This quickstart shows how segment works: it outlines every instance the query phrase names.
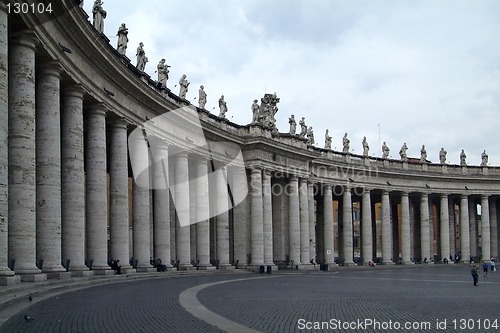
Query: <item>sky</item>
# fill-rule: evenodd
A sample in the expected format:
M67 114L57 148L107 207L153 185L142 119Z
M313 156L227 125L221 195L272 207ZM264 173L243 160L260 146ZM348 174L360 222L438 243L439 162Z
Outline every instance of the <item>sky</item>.
M293 114L297 120L304 116L308 126L312 126L318 147L324 147L324 133L328 128L333 139L334 150L341 151L343 133L348 133L352 153L361 154L364 135L370 146L369 156L381 156L381 144L385 141L391 150L390 157L399 159L398 151L406 141L409 157L419 158L422 145L426 147L429 160L438 164L441 146L448 150L447 163L459 165L461 148L466 152L468 165L480 165L483 149L489 154L489 165L500 167L500 1L494 0L420 0L339 1L333 0L220 0L216 1L196 0L108 0L103 6L107 13L104 25L105 33L115 48L117 39L116 34L121 23L126 23L129 30L128 57L136 64L135 52L139 42L143 42L148 62L145 71L156 80L156 66L163 57L171 67L167 87L178 95L180 77L185 73L190 84L187 99L197 106L198 87L203 84L208 95L206 109L218 115L218 99L223 94L228 105L227 119L243 126L252 120L251 106L254 99L260 100L266 93L276 93L280 99L276 125L281 132L289 132L288 118ZM92 0L85 0L84 7L92 21Z

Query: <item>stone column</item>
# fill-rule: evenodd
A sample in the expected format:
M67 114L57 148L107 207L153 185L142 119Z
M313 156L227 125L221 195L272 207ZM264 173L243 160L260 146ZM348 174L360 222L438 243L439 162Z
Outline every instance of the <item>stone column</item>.
M250 217L250 199L248 195L243 201L236 205L233 209L234 246L234 259L238 261L241 266L247 263L247 253L249 253L249 246L248 241L249 235L248 230ZM233 188L232 188L237 198L241 198L248 193L248 184L246 170L242 167L236 167L232 169Z
M332 193L332 186L326 183L323 187L323 215L324 247L323 245L324 251L325 264L331 265L335 265L334 258L334 249L335 249L333 232L334 228L333 226L334 222L333 215L333 211L332 200L333 202Z
M216 210L218 214L216 218L216 236L217 240L216 244L217 258L219 261L219 269L224 269L233 268L229 263L229 199L227 175L227 167L223 165L220 169L215 171L216 206Z
M129 262L130 257L129 248L129 191L128 168L127 123L124 119L113 119L110 125L110 154L109 181L110 201L109 205L110 227L110 259L119 260L122 267L122 273L128 273L132 271Z
M478 237L477 232L478 228L477 217L477 205L473 196L469 200L469 226L470 248L470 255L475 258L479 254L477 253L478 247Z
M440 211L440 236L441 262L445 259L449 260L450 252L450 245L449 241L450 237L449 222L449 208L448 195L444 194L441 194Z
M382 248L382 256L384 264L392 264L392 230L391 219L390 212L391 214L390 203L389 192L385 190L382 192L381 205L381 210Z
M195 160L196 166L196 204L196 221L198 221L196 228L197 237L196 238L196 242L197 260L199 260L199 268L204 270L211 269L215 269L215 267L210 264L210 243L209 220L210 215L209 196L209 184L208 175L207 158L201 156Z
M251 199L251 264L254 266L264 265L264 256L263 233L263 211L262 180L262 171L259 169L251 169L251 176L250 191Z
M497 203L495 199L491 197L490 208L490 226L491 240L491 244L490 248L492 257L498 257L499 254L498 249L498 226L497 207Z
M274 265L273 258L273 237L272 230L273 226L272 213L272 201L271 174L269 170L264 170L263 173L263 225L264 259L264 263L267 265Z
M15 259L15 272L21 275L22 281L42 280L46 278L36 266L36 193L35 172L36 168L35 157L35 48L38 42L32 33L21 33L12 36L9 53L9 98L8 102L9 106L8 168L9 172L8 178L9 228L9 258Z
M421 255L422 263L426 258L429 264L430 261L430 236L429 225L430 221L429 212L429 208L428 193L421 193L420 208L420 220L421 250Z
M309 214L308 212L309 222L309 258L313 259L316 263L316 233L315 226L316 220L315 211L314 190L314 186L310 181L308 184L308 206Z
M452 255L452 259L454 260L457 253L455 239L456 241L456 233L455 226L456 228L455 219L455 215L454 202L451 198L447 201L449 201L448 211L449 221L449 240L450 254Z
M191 264L190 259L191 255L190 250L190 225L181 227L178 220L190 221L190 211L189 188L189 168L188 153L185 151L180 151L175 156L175 206L178 218L176 222L176 250L177 258L180 262L179 269L188 270L195 268Z
M344 190L343 197L342 217L343 221L343 247L344 265L354 265L353 256L353 231L352 208L352 197L350 188L346 187Z
M464 263L468 263L470 256L470 250L469 227L469 204L467 195L461 195L460 212L460 230L461 262Z
M132 194L132 206L133 228L133 256L134 260L137 260L137 272L146 272L154 270L150 262L151 253L150 255L150 190L134 182ZM149 173L146 169L143 173Z
M489 199L487 195L482 195L481 198L481 242L482 256L481 261L489 261L491 257L490 246L491 246L490 235L490 216Z
M361 256L363 260L363 264L367 264L369 260L373 260L372 256L373 252L373 243L372 226L372 222L371 199L370 190L365 189L362 195L361 210L361 242L362 240L361 249Z
M300 259L303 264L308 264L311 258L309 252L309 218L308 195L308 188L307 179L301 178L299 182L299 201L300 223Z
M290 261L294 261L294 265L301 265L300 256L300 220L299 203L298 184L298 180L297 176L293 175L289 179L289 183L287 184L285 192L289 199L289 251Z
M36 194L37 198L36 215L36 226L37 262L43 261L43 272L48 273L48 278L61 278L66 275L65 270L61 265L61 166L60 87L60 68L57 63L44 64L38 69L36 87Z
M402 264L411 264L411 244L410 221L410 214L409 197L407 192L402 192L401 195L401 248Z
M94 274L85 265L85 187L84 160L84 131L83 108L83 91L80 85L75 85L64 88L63 96L61 118L61 126L63 130L61 133L61 172L62 176L61 189L62 200L61 205L62 231L62 258L64 262L70 261L69 270L73 276L86 276Z
M107 263L107 221L108 217L107 192L107 170L106 165L107 161L106 148L106 110L103 104L96 104L89 107L87 111L87 124L86 147L85 157L86 161L86 195L87 259L92 261L92 266L95 274L111 274L110 268Z

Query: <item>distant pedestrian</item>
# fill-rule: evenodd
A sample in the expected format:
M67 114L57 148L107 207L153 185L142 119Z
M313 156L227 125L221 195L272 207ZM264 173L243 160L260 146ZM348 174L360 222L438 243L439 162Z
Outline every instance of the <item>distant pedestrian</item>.
M494 258L491 258L490 262L491 272L495 272L496 271L496 267L495 260Z
M478 268L475 264L471 270L471 274L473 279L474 286L477 286L478 284L478 276L479 278Z
M487 277L488 273L488 268L489 266L487 261L485 261L483 265L483 277Z

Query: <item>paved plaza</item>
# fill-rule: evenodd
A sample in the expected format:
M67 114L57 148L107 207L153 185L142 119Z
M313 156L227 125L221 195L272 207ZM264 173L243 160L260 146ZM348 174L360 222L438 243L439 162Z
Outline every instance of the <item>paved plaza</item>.
M345 268L330 272L311 272L281 271L268 275L238 273L174 276L145 280L127 281L68 292L33 304L7 320L0 328L0 332L230 332L483 332L499 332L500 308L500 274L491 272L485 279L481 275L478 287L473 287L468 266L423 268L416 266L412 268L383 267L356 269ZM23 319L26 314L34 319L29 321Z

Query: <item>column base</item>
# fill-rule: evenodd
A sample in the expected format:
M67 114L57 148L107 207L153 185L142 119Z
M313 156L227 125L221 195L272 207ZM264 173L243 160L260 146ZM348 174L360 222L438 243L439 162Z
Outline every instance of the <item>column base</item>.
M218 269L221 270L234 270L235 268L235 267L229 264L219 264L219 265Z
M21 282L21 277L17 275L14 275L10 276L0 276L0 286L9 286L17 284Z
M298 266L298 270L310 271L319 270L320 266L319 264L315 265L309 264L301 264L299 265ZM274 265L273 270L276 270L277 268L277 266L275 266Z
M93 275L103 275L107 276L110 275L114 275L115 273L115 271L110 269L111 268L96 268L98 269L94 269L91 271L95 274Z
M131 274L136 273L136 269L131 267L121 267L121 272L122 276L124 274Z
M64 271L62 272L47 272L47 279L57 279L61 280L64 279L68 279L73 275L69 272Z
M391 260L387 261L383 260L382 263L382 265L395 265L395 263Z
M249 264L251 265L246 265L245 269L246 269L253 272L259 273L260 271L260 267L262 266L266 267L265 266L264 264L259 265L257 264Z
M198 268L200 270L216 270L216 267L211 265L199 265Z
M155 272L158 270L155 268L150 266L148 267L137 267L136 270L137 273L146 273Z
M86 277L93 276L94 274L94 272L89 270L70 270L71 276L72 277Z
M191 265L180 265L178 268L179 271L191 271L196 270L196 267L195 267Z
M353 261L349 262L345 262L344 261L343 266L350 267L356 266L358 265L354 262Z
M335 263L331 263L327 264L321 264L320 266L320 270L325 271L331 271L335 268L338 268L339 265Z
M47 279L47 274L43 273L35 274L28 273L30 274L19 274L20 278L21 278L21 282L37 282L46 281Z
M410 260L408 261L403 261L402 260L401 265L414 265L415 263Z

